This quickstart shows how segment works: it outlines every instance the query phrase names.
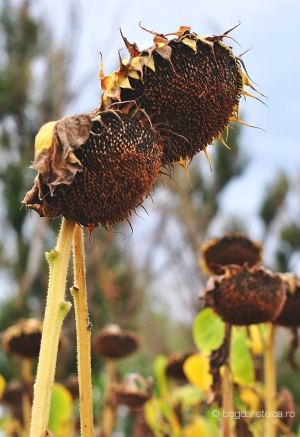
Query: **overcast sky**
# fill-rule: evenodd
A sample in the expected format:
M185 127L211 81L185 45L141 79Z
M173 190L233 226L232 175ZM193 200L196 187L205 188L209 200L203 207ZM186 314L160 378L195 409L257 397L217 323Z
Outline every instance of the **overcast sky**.
M242 142L251 159L251 163L242 178L231 184L228 189L225 210L232 212L244 210L248 217L255 213L267 183L271 181L279 168L283 168L296 178L300 178L300 156L298 132L300 91L299 86L300 57L299 42L300 16L300 2L296 0L275 0L271 1L251 0L236 1L230 0L215 0L205 1L187 0L183 1L157 0L148 1L122 0L103 1L99 0L77 0L80 18L78 44L74 49L77 53L77 66L74 70L74 82L88 73L92 79L85 92L70 109L70 113L87 111L97 106L101 93L97 77L99 69L99 51L104 55L105 73L109 74L116 68L118 60L118 50L123 49L120 54L123 58L128 56L119 32L119 27L130 42L136 42L141 49L152 45L152 36L138 27L141 21L144 27L160 33L175 31L182 25L187 25L200 35L207 36L220 34L241 22L240 26L232 32L231 36L238 41L242 48L230 40L223 41L232 46L237 55L250 48L243 58L250 76L260 91L268 97L266 101L267 107L252 99L242 102L240 107L245 121L262 129L244 129ZM53 25L58 38L63 39L69 2L45 0L35 5L39 8L47 11L47 17Z

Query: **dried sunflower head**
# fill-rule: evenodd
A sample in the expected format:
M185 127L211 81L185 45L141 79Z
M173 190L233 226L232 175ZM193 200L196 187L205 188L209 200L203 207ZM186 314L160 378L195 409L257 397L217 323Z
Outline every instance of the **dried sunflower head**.
M153 381L144 378L140 375L136 373L125 374L124 382L115 386L113 390L117 404L124 404L131 408L138 408L143 406L151 397Z
M38 357L40 349L41 338L42 334L42 329L43 325L41 321L32 318L30 319L21 319L16 323L10 327L4 332L2 342L3 348L6 352L10 352L16 354L20 356L29 358L34 357Z
M27 395L31 403L33 399L33 383L26 382L13 379L6 384L3 394L1 398L1 402L8 408L13 418L17 420L20 424L24 424L24 408L22 400L24 399L24 395ZM17 434L8 434L11 435L20 435L19 433Z
M249 268L246 266L227 266L224 275L218 276L212 276L208 281L204 290L199 295L204 299L225 322L235 325L249 325L272 321L276 318L282 309L286 298L286 285L279 275L273 273L261 267L257 268L255 267Z
M158 174L161 164L162 149L157 132L152 126L147 117L144 121L137 110L132 114L112 111L65 117L57 122L48 123L42 127L36 138L35 159L31 167L38 171L33 188L27 193L23 202L27 208L35 210L42 216L52 218L62 215L92 229L100 224L106 227L128 218L132 210L138 207L149 193Z
M168 377L184 381L187 379L185 374L183 368L184 363L188 357L194 354L194 352L181 353L179 352L171 352L173 353L168 354L166 366L166 373Z
M136 44L131 44L123 37L130 55L130 60L121 61L119 71L105 77L102 66L100 72L101 85L104 91L101 107L107 109L113 106L122 107L130 101L134 101L136 105L146 111L153 123L161 123L165 125L164 134L166 139L164 148L163 163L184 162L201 150L206 151L206 147L215 139L219 139L223 142L221 134L231 120L239 121L238 116L238 106L241 96L251 95L245 91L245 85L253 88L246 73L242 70L243 62L233 54L232 49L223 43L223 39L230 31L220 36L202 37L193 32L190 27L182 26L178 31L165 35L149 32L154 34L154 46L140 51ZM167 35L174 35L176 38L168 39Z
M43 323L39 320L32 318L27 319L21 319L14 324L5 330L3 334L2 341L3 348L6 352L10 352L19 356L27 358L39 357L41 339L42 335ZM64 347L67 343L66 337L61 333L59 344L60 348Z
M300 279L296 275L288 273L283 274L279 274L286 283L287 285L287 297L284 305L281 312L275 320L274 323L284 326L289 327L296 327L300 326Z
M138 336L134 332L128 331L123 331L118 325L112 324L106 327L99 332L93 340L92 344L92 348L94 352L98 355L108 358L113 359L119 359L127 356L137 351L139 347L139 340Z
M244 235L242 235L235 233L230 233L221 238L210 240L202 245L200 252L200 259L199 264L203 271L208 274L221 274L224 270L223 266L233 264L243 266L246 262L249 267L251 267L261 263L262 257L262 245L258 242L252 241Z

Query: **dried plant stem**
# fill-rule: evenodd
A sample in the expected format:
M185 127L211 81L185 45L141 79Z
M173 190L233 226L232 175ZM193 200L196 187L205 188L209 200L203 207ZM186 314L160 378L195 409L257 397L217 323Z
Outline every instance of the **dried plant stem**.
M86 285L85 264L83 240L83 235L82 230L79 225L76 225L74 234L73 243L74 287L70 288L74 298L75 315L76 321L77 353L79 391L80 415L81 437L90 437L94 435L93 418L92 391L91 362L91 332L89 328L89 322Z
M265 397L265 410L269 413L265 420L265 430L264 437L276 437L276 418L272 417L271 412L276 411L276 367L274 354L274 350L275 332L276 328L273 323L268 323L266 327L267 328L267 332L265 348L264 359Z
M44 320L40 352L35 385L34 388L34 396L31 421L30 437L40 437L47 429L51 406L52 388L53 388L59 341L62 323L72 304L64 300L65 294L66 279L75 222L69 222L65 219L63 219L55 250L46 254L50 271L47 300Z
M26 390L22 395L22 407L23 419L24 423L23 427L26 433L26 435L28 435L30 427L30 412L31 412L30 387L32 385L32 381L31 366L32 362L30 358L22 358L22 379L26 386Z
M112 388L114 383L115 373L115 361L108 358L106 362L105 375L105 388L103 408L103 412L101 432L101 437L111 437L114 425L114 414L112 402Z
M234 411L233 406L233 385L232 376L230 368L230 355L231 335L231 331L232 325L226 322L225 329L225 338L227 353L227 358L226 362L224 366L224 371L222 381L222 405L223 411L227 414L223 414L222 423L222 437L233 437L233 424L232 417L228 417L230 412Z

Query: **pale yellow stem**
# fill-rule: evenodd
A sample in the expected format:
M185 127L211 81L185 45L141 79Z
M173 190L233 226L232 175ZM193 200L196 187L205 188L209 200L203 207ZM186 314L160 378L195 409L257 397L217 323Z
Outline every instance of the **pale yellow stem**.
M224 366L224 371L222 379L222 407L224 412L222 420L222 437L232 437L234 434L234 429L233 431L234 424L231 416L229 415L234 411L233 394L233 385L232 376L230 368L230 355L231 335L231 331L232 325L226 322L225 329L225 340L227 344L228 356L226 362Z
M276 419L271 412L277 411L276 402L276 366L274 354L274 350L275 332L276 328L273 323L268 323L266 327L267 329L264 358L264 368L265 390L265 412L269 413L265 419L265 430L264 437L276 437L276 426L277 428Z
M55 250L46 254L50 269L50 273L46 306L39 359L38 364L36 380L34 388L34 397L32 411L30 433L30 437L39 437L46 432L48 424L50 412L52 392L55 374L58 347L62 323L72 304L64 300L65 295L66 279L68 267L75 222L63 219Z
M26 357L22 358L22 379L24 382L26 387L26 391L22 394L22 403L23 423L23 427L26 434L27 435L28 435L30 427L30 420L31 406L30 395L28 390L30 390L30 385L32 384L31 365L31 359L29 358L24 358Z
M112 359L107 359L106 363L105 374L105 379L104 383L105 385L105 389L103 405L103 412L101 432L101 437L111 437L114 426L114 412L112 402L112 390L115 378L115 361Z
M79 393L80 413L81 437L90 437L94 435L93 418L92 391L91 362L91 333L88 312L86 284L84 251L82 230L79 225L76 225L74 234L73 243L74 287L70 288L74 298L76 326L77 350L78 371Z

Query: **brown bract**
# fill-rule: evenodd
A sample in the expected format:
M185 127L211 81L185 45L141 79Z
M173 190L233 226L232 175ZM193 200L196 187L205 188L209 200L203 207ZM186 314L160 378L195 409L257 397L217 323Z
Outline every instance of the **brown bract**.
M230 233L221 238L210 240L202 245L200 252L200 256L199 265L206 274L215 275L213 274L220 275L224 270L223 266L233 264L242 266L246 263L250 267L260 264L262 259L262 247L261 243L250 240L247 236L234 233Z
M122 331L118 325L110 325L100 331L95 337L92 342L92 348L95 353L106 358L115 359L119 359L127 356L137 351L139 347L139 339L137 335L133 332L126 331Z
M272 321L276 318L282 309L286 298L286 284L279 275L275 274L270 271L263 268L249 268L245 266L227 266L224 275L218 276L212 276L208 281L205 288L201 294L207 302L222 319L225 322L235 325L249 325Z
M27 193L23 202L28 209L32 209L38 212L40 216L51 218L61 215L82 225L92 229L100 224L106 227L128 218L133 210L138 207L149 193L156 179L161 165L162 147L159 141L159 136L146 116L146 121L141 120L140 114L126 114L114 111L91 113L64 118L56 123L53 130L52 142L48 148L40 150L42 146L36 145L36 158L31 167L39 172L35 179L33 188Z
M102 68L100 72L101 85L104 91L102 98L102 109L108 109L113 103L115 107L123 107L129 101L133 101L149 115L153 123L161 123L165 125L164 135L165 143L163 158L163 163L170 163L177 162L191 158L198 152L205 149L214 139L221 139L221 133L231 120L238 121L238 106L241 95L250 95L243 90L245 85L252 86L246 74L242 71L239 59L235 57L231 48L225 45L222 41L228 32L220 36L204 38L193 32L190 27L182 26L178 31L167 35L175 35L177 38L169 39L164 35L151 32L154 36L154 46L144 50L139 50L136 44L131 44L124 38L125 43L130 55L130 60L121 61L119 71L115 72L109 76L105 76Z
M278 317L274 321L276 324L288 327L296 327L300 326L300 279L296 275L290 274L280 274L283 279L287 285L287 297L284 305Z

